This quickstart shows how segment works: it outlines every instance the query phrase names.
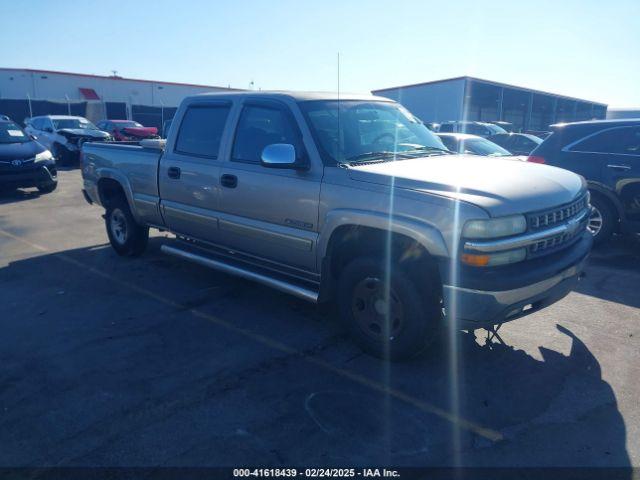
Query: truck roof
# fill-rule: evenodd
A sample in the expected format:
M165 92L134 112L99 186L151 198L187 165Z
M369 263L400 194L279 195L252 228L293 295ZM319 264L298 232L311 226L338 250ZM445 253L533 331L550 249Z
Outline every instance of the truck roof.
M274 99L286 97L297 101L322 100L370 100L392 102L389 98L367 94L328 92L290 91L241 91L237 92L216 92L199 94L186 97L190 99L209 97L214 98L237 97L270 98Z

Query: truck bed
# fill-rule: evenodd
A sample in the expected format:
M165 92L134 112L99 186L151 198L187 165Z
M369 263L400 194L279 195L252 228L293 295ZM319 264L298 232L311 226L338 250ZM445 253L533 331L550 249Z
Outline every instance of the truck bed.
M149 144L148 139L140 142L108 142L93 142L84 144L82 150L82 164L84 180L84 187L92 200L99 203L97 191L97 181L102 178L111 178L116 179L122 183L128 197L135 202L136 206L148 205L148 208L156 208L159 200L158 177L158 169L159 161L163 151L157 142ZM154 149L147 145L155 145Z

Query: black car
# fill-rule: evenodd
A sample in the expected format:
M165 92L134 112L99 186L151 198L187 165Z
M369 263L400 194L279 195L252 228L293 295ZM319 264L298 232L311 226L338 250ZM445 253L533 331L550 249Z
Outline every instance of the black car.
M605 242L615 231L628 232L640 232L640 118L630 120L605 120L552 125L552 134L529 155L528 161L561 167L582 175L588 182L593 210L589 227L593 234L596 243Z
M19 126L11 120L0 119L0 188L16 188L37 187L40 192L45 193L53 192L57 185L57 176L55 162L50 151L45 148L31 137Z
M487 138L491 141L501 146L514 155L529 155L536 147L542 143L542 139L534 135L522 133L503 133L489 136Z

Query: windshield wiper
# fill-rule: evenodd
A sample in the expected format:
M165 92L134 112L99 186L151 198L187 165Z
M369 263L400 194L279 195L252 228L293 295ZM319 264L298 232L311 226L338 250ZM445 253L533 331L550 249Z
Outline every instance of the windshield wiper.
M451 154L455 153L451 151L450 150L437 147L429 146L422 146L420 147L414 148L410 150L402 152L403 154L407 153L428 152L437 152L443 154Z
M404 152L378 151L371 151L349 157L345 160L347 164L360 162L365 161L369 162L376 161L384 161L390 157L397 157L400 153L404 155Z

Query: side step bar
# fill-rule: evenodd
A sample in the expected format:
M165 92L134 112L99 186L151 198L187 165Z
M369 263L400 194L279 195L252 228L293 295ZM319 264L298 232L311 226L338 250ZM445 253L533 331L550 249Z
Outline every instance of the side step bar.
M262 284L283 292L313 303L317 303L318 299L318 292L283 280L278 279L240 267L227 264L220 261L167 245L162 245L160 250L164 253L197 263L201 265Z

